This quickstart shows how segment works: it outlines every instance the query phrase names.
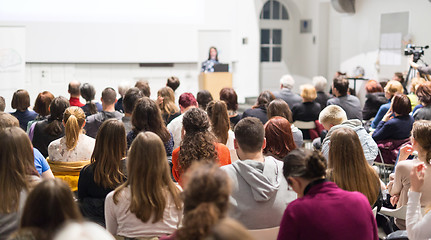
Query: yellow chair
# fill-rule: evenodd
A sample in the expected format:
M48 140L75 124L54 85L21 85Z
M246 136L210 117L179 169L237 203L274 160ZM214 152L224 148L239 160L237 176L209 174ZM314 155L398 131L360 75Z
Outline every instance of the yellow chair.
M77 191L78 187L78 182L80 171L83 167L89 164L90 164L90 160L71 162L50 161L48 156L48 158L46 159L49 164L52 171L55 177L64 180L69 186L72 191L72 192Z

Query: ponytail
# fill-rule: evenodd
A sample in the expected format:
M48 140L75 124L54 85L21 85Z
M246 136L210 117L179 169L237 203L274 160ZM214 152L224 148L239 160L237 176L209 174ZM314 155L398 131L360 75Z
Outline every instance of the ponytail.
M98 112L96 104L94 102L90 101L89 103L88 101L89 107L89 112L92 116L92 114L96 114Z
M202 202L195 208L187 212L184 217L183 223L183 227L177 231L177 239L181 240L192 239L202 239L206 237L209 233L212 227L218 223L220 219L224 217L221 213L219 209L214 203L210 202Z
M66 109L70 107L69 101L65 98L61 96L59 97L54 98L50 105L50 113L51 113L48 119L49 124L48 125L45 130L45 132L52 136L57 136L63 133L64 133L64 128L62 124L63 116L64 113Z
M65 110L63 121L64 121L66 126L65 129L66 145L68 149L68 150L72 150L76 147L78 139L79 139L79 134L81 133L81 129L85 122L85 115L82 109L78 107L70 107Z

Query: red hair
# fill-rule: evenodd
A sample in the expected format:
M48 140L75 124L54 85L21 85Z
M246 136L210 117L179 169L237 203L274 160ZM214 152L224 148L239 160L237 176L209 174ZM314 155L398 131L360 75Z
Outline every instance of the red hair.
M179 98L179 105L183 107L184 108L186 108L190 106L197 106L197 102L195 98L192 93L186 93L188 92L181 94Z
M263 151L264 154L271 153L280 159L284 158L288 153L296 148L293 138L292 130L291 129L291 125L288 120L282 117L277 116L270 119L264 126L265 130L266 146Z
M374 80L371 80L367 81L367 82L365 86L367 93L383 92L383 89L379 82L378 82Z

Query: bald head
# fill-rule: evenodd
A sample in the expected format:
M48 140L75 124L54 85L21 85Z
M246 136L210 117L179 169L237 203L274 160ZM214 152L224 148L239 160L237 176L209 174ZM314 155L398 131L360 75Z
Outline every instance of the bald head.
M68 91L72 98L73 97L78 97L79 99L80 95L80 84L81 86L80 82L76 81L72 81L69 83L68 90Z

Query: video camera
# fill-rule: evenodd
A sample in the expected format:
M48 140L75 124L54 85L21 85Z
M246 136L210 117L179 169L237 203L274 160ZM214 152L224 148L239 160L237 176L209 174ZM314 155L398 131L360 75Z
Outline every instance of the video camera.
M410 44L408 44L405 49L404 52L405 56L413 55L413 62L416 63L417 63L421 56L424 55L424 49L428 49L429 47L428 45L424 46L417 46Z

